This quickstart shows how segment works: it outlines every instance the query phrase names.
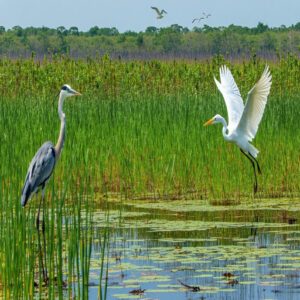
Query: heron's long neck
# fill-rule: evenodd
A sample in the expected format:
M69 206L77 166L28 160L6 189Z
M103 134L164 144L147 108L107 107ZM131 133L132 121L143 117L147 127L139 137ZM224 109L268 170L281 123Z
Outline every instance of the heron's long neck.
M63 107L64 98L65 98L61 93L59 97L58 111L59 117L61 121L60 131L58 139L55 148L56 156L57 160L59 157L64 144L65 134L65 127L66 123L65 119L65 115L62 109Z
M222 132L224 138L227 139L228 135L228 129L226 120L222 117L220 120L220 121L222 124L223 125Z

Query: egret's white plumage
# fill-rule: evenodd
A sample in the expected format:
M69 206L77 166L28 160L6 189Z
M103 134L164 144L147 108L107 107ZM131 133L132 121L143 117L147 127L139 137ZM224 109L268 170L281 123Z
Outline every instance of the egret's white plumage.
M237 129L240 133L245 135L249 141L253 140L257 132L259 124L261 121L267 101L267 98L269 94L271 86L271 80L272 78L268 67L266 67L260 79L248 93L247 101Z
M272 76L267 65L260 79L248 93L248 95L245 106L244 105L240 92L230 71L225 65L220 68L220 83L215 77L214 79L217 86L224 98L228 114L228 126L226 121L222 116L218 115L215 116L203 125L207 125L219 123L223 123L223 135L225 140L236 144L252 163L254 168L254 160L257 165L258 171L260 171L259 165L256 159L259 151L250 143L254 138L256 134L264 112L271 86L271 82Z
M238 124L244 109L243 101L239 90L230 71L225 65L220 68L220 82L214 77L215 82L218 88L222 94L224 98L226 104L228 115L228 130L231 131L236 128Z

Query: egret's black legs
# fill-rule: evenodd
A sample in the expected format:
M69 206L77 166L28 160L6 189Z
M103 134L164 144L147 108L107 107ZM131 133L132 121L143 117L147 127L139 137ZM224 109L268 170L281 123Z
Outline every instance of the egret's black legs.
M46 266L46 245L45 234L44 207L44 188L42 191L42 196L39 205L36 221L36 226L38 233L38 237L39 257L39 261L42 268L43 279L46 284L48 281L47 271ZM43 201L43 211L42 230L44 247L44 254L42 252L42 248L40 234L40 229L39 231L40 223L40 211L42 203ZM45 263L44 265L44 260L45 258Z
M261 174L262 174L258 161L257 162L256 158L254 158L249 152L249 154L251 157L255 162L257 166L258 173Z
M251 163L253 167L254 173L255 182L254 183L254 193L256 193L258 188L257 179L256 173L255 164L251 157L253 156L249 156L241 149L239 150L248 158Z

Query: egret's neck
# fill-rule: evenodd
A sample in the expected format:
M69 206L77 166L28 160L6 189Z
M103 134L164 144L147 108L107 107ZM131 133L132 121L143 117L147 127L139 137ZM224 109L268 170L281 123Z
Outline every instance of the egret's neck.
M59 157L64 144L65 134L65 127L66 123L65 119L65 115L62 109L63 109L63 104L65 97L62 93L61 93L59 97L58 110L59 117L61 121L60 131L58 139L55 148L56 156L57 160Z
M221 116L220 123L222 123L223 126L222 131L223 136L226 140L228 137L228 129L226 120L222 117Z

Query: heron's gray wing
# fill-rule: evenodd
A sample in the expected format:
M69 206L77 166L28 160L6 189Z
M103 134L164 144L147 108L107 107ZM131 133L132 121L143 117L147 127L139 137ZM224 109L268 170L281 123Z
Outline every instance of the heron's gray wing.
M168 14L167 13L167 11L163 10L165 9L162 9L161 14L164 13Z
M50 142L45 142L39 149L32 160L29 166L24 185L22 192L21 202L22 206L25 206L31 195L33 193L39 188L37 187L44 185L51 175L53 171L55 164L56 159L55 158L55 150L53 144Z

